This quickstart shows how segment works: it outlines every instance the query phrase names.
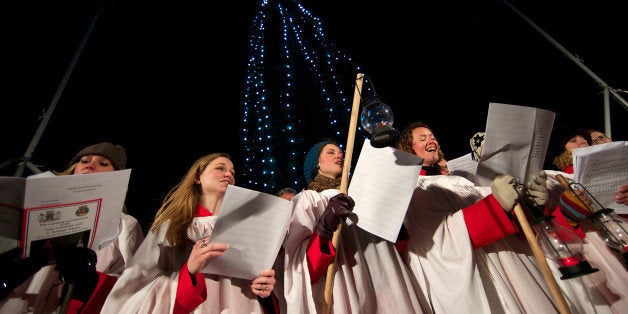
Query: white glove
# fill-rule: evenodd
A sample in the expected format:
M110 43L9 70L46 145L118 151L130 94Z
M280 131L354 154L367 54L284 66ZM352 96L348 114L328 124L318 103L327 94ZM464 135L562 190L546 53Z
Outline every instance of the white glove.
M548 191L546 187L547 177L546 173L542 169L538 176L532 175L527 185L527 195L530 201L533 206L544 206L547 200L548 195Z
M511 212L515 205L519 196L513 185L515 179L511 176L507 175L498 175L492 182L491 186L492 190L494 196L502 207L506 212Z

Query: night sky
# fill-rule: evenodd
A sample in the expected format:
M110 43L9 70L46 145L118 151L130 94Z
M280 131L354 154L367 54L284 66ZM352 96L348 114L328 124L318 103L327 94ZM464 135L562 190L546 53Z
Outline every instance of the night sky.
M184 174L193 161L204 154L219 151L230 153L234 158L237 173L241 156L240 125L241 90L246 70L249 29L258 1L191 2L62 0L58 1L6 1L0 5L0 22L2 26L2 86L0 162L21 158L33 142L43 114L61 89L55 108L32 154L32 162L42 170L64 170L72 156L84 146L103 141L118 143L126 148L128 156L127 166L133 169L127 200L129 211L147 227L165 194ZM395 111L395 126L400 130L409 122L421 120L432 126L448 158L453 159L469 152L468 138L484 128L489 101L549 109L557 113L555 125L571 124L588 128L604 129L602 88L588 74L541 35L502 1L451 1L435 3L393 1L370 3L363 1L311 1L300 2L320 18L329 38L337 48L347 52L371 79L378 94ZM628 49L626 45L625 5L618 1L512 1L512 4L552 37L612 88L628 90ZM612 136L614 140L627 140L627 109L611 98ZM66 85L60 86L80 46L82 51ZM102 3L104 7L85 45L80 45ZM4 164L1 175L13 175L16 166ZM358 133L358 141L367 135Z

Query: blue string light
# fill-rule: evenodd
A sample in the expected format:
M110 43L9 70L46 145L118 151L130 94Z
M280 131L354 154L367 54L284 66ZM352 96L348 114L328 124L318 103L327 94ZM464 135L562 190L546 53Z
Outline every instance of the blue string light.
M350 56L339 49L328 39L321 21L296 0L260 0L252 23L249 39L249 55L241 102L242 119L241 126L242 157L243 169L238 180L244 187L272 194L283 187L291 187L299 190L307 186L302 174L303 160L308 149L317 142L327 138L333 139L343 146L347 136L351 109L355 75L361 69L353 63Z

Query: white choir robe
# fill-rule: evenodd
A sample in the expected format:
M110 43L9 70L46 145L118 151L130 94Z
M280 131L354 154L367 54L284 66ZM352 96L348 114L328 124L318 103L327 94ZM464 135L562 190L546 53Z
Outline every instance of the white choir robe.
M128 266L119 278L108 296L102 309L102 313L172 313L175 301L179 277L179 269L188 258L195 241L211 236L217 215L204 217L195 217L188 231L188 237L191 241L181 246L173 247L165 237L169 224L165 223L157 232L149 231L145 239ZM250 288L251 280L246 280L209 274L205 274L204 278L207 290L207 298L191 313L263 313L262 307Z
M566 280L559 280L562 291L569 290L572 294L587 295L593 295L586 300L592 300L596 308L603 308L609 306L613 313L628 313L628 271L607 246L591 222L585 222L580 225L585 234L583 241L583 257L593 268L600 269L597 272ZM548 175L547 185L549 194L547 206L551 208L558 206L560 196L565 190L556 179L556 175L560 174L567 179L573 180L573 175L558 171L550 170L544 170ZM562 275L555 263L548 259L549 266L557 279ZM595 296L599 295L603 296L601 300Z
M336 257L333 287L332 313L422 313L424 308L429 311L429 305L419 299L407 270L393 243L387 241L358 228L355 224L348 223L342 226L340 242ZM283 275L285 299L280 300L281 313L317 313L323 310L326 275L311 284L307 263L307 244L319 218L324 211L330 197L339 194L338 190L332 189L319 193L313 190L303 190L293 199L294 207L292 219L284 246L284 263L285 271Z
M49 265L44 267L17 287L0 302L0 313L56 313L59 306L63 285L59 279L59 273L55 269L56 265ZM93 248L97 256L96 270L109 275L119 276L131 259L133 255L144 239L144 233L137 219L122 212L116 239L108 243L102 249Z
M475 203L490 193L490 188L475 187L473 183L462 177L451 175L447 176L421 176L406 216L405 226L409 234L409 242L404 256L415 279L436 313L554 313L558 311L550 291L526 240L513 235L479 248L473 249L463 215L462 209ZM598 294L586 294L566 289L563 293L571 309L578 313L609 313L608 307L596 305L602 297Z

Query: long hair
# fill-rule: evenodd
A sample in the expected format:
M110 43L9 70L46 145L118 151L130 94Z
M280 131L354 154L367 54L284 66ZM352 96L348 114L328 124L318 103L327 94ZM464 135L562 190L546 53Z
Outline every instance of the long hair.
M426 124L422 122L413 122L404 128L402 132L401 136L396 145L398 149L411 154L416 155L416 154L413 150L412 146L413 140L412 131L417 128L422 127L426 128L433 132L433 130Z
M74 171L78 163L78 162L69 166L68 168L61 172L55 171L51 171L56 175L73 175L74 173Z
M161 206L157 212L153 223L150 230L155 231L159 229L165 222L170 221L170 225L165 238L168 239L173 246L185 242L187 238L187 230L193 219L202 193L201 186L195 183L200 176L211 162L220 157L224 157L231 160L230 154L222 153L213 153L204 156L196 160L189 169L183 179L172 188L166 196Z

